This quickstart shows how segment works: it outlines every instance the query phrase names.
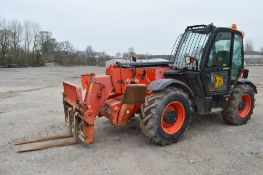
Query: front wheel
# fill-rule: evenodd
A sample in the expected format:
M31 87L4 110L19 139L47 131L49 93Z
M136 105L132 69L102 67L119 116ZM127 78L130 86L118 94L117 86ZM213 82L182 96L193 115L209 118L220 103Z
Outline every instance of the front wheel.
M141 109L142 113L140 122L140 126L143 132L150 140L152 142L156 144L165 145L170 144L179 140L183 136L189 125L190 121L190 103L187 94L181 90L177 88L173 87L169 87L159 92L154 92L150 95L146 97L145 103L143 104Z
M224 119L228 124L237 125L242 125L247 123L253 113L255 97L254 99L254 92L250 85L244 84L240 84L242 85L237 85L234 89L230 99L228 102L228 103L222 114Z

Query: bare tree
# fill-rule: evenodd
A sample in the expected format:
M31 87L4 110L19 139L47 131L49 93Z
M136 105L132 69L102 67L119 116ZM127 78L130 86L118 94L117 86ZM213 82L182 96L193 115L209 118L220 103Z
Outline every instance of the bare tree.
M94 51L92 47L93 46L88 45L86 48L86 54L87 56L91 56L94 55Z
M1 65L4 65L4 61L6 57L6 55L8 52L10 45L10 32L7 26L7 24L5 20L4 19L0 19L0 42L1 54L0 58L1 56Z
M64 50L69 53L73 53L75 49L74 48L72 44L68 41L65 41L64 44Z
M108 56L106 52L107 51L102 51L100 56L103 57L107 57Z
M38 42L40 37L39 33L40 31L40 27L38 23L32 23L32 29L33 43L32 50L34 54L37 48L38 50L37 46L38 48Z
M4 18L3 20L1 17L0 15L0 54L1 52L0 59L0 65L3 65L3 61L4 61L2 57L2 43L1 45L2 41L2 34L4 22Z
M244 47L245 53L250 54L252 54L254 50L254 44L252 40L247 40L245 43L245 49Z
M72 44L68 41L64 41L62 42L58 42L56 45L56 51L60 52L69 53L73 53L75 50Z
M11 43L15 53L15 58L17 59L19 55L19 45L22 39L22 35L23 29L21 24L16 20L12 20L9 25L8 27L10 31Z
M135 51L136 50L132 47L128 48L128 54L131 56L136 54Z
M54 50L56 46L56 41L53 37L52 39L52 33L48 31L40 31L39 36L39 40L40 44L41 52L46 55L54 51Z
M122 54L119 52L118 51L115 55L116 58L120 58Z
M30 21L24 21L23 28L24 26L24 50L27 56L29 55L30 50L30 46L32 43L33 37L33 33L32 29L33 31L32 25Z
M33 65L33 60L35 63L35 65L40 66L40 44L39 40L40 36L39 34L40 30L40 27L38 23L31 23L31 29L32 35L31 33L32 39L32 54L31 65Z

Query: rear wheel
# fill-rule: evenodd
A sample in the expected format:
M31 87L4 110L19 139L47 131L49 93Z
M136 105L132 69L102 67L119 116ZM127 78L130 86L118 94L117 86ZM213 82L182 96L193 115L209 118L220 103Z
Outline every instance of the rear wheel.
M154 92L150 95L146 97L145 104L143 104L141 109L142 113L140 122L140 126L143 132L150 140L152 142L156 144L165 145L170 144L179 140L184 134L189 125L190 119L190 105L189 100L186 93L179 89L174 87L169 87L159 92Z
M223 112L223 117L228 124L236 125L240 125L245 124L250 120L252 113L253 115L254 103L254 92L250 85L243 84L242 85L238 85L234 88L233 93L226 107L226 108Z

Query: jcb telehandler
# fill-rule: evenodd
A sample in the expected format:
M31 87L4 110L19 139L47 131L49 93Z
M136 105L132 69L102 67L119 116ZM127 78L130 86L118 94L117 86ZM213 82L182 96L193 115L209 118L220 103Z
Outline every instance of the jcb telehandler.
M140 126L143 132L152 143L163 145L171 144L179 140L183 136L189 125L192 112L203 114L217 111L221 111L223 118L228 124L237 125L246 124L252 115L254 106L254 95L257 91L256 86L248 80L248 70L244 68L243 32L238 30L235 24L230 28L216 27L212 24L208 25L200 25L190 26L186 28L184 33L176 40L170 61L164 62L118 62L107 67L105 75L97 75L93 73L88 73L81 76L82 87L68 82L64 82L63 100L65 115L65 120L75 140L69 143L76 143L80 141L86 144L94 143L94 125L96 117L106 116L112 124L117 126L126 125L131 117L134 117L135 113L140 114Z

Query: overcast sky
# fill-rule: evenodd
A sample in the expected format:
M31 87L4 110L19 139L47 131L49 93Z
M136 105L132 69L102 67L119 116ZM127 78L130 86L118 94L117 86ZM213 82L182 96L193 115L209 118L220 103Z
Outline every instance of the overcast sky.
M33 22L38 22L43 30L47 30L52 32L54 37L59 41L69 40L76 49L83 50L89 45L93 46L94 50L99 51L105 51L110 54L126 51L130 47L134 47L137 53L166 54L170 54L172 47L174 41L180 33L182 33L187 25L204 24L208 24L212 22L218 26L231 26L232 23L237 23L239 29L245 32L245 39L253 39L256 50L263 46L263 0L219 0L215 1L211 0L0 0L0 16L8 19L29 20Z

